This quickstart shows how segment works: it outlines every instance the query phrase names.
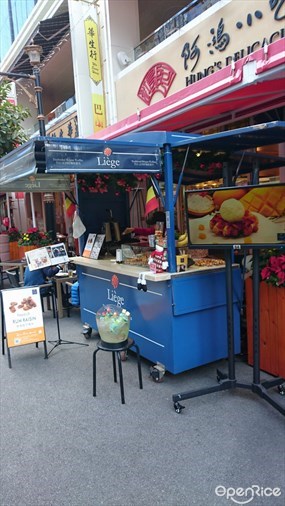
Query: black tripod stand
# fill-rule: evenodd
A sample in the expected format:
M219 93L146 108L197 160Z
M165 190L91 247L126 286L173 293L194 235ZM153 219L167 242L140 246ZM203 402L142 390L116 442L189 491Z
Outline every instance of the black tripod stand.
M217 369L217 377L218 385L198 390L190 391L173 395L174 409L179 414L184 407L178 402L180 401L224 390L239 388L247 389L263 398L282 414L285 415L285 405L280 403L269 394L267 390L273 387L283 384L284 378L277 378L261 383L260 380L260 350L259 305L259 249L253 250L253 382L249 384L237 382L235 375L234 335L233 314L232 267L231 251L229 248L226 252L226 280L227 302L227 317L228 339L228 376Z
M58 309L57 303L53 286L51 290L51 294L53 301L53 306L55 309L55 311L57 326L58 339L56 340L48 341L49 343L54 344L54 345L48 353L48 355L57 347L61 345L68 344L75 344L83 346L89 346L89 344L65 340L61 339L60 328L59 324Z

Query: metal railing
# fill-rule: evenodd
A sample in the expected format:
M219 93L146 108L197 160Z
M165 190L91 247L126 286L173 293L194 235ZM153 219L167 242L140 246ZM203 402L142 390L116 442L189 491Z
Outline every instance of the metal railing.
M143 40L138 46L134 48L134 59L136 60L155 47L162 42L171 35L177 31L210 7L220 0L192 0L189 5L184 8L157 29L150 35Z

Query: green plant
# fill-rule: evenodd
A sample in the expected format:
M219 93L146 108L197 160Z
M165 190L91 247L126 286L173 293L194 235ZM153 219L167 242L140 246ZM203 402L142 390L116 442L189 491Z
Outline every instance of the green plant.
M8 100L8 96L11 86L9 82L5 81L0 84L0 104L1 108L0 121L0 158L8 153L24 142L29 139L21 125L26 118L30 116L30 111L20 105L14 105Z

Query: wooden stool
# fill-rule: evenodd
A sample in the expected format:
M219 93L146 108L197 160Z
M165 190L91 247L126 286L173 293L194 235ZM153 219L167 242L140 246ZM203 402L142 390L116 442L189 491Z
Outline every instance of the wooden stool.
M123 379L121 359L121 352L125 352L129 349L133 347L136 349L137 363L138 368L139 384L140 389L144 388L143 387L142 380L141 365L139 348L133 339L129 338L125 341L117 344L106 343L101 340L97 343L97 348L93 354L93 396L96 397L96 355L100 350L110 352L112 352L113 368L114 382L117 383L116 360L117 355L119 374L121 397L122 404L125 404L124 388Z

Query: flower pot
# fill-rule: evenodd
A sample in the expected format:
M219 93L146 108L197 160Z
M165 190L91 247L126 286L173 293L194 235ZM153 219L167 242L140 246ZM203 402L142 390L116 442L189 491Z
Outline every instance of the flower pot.
M285 287L275 287L262 281L260 284L260 368L270 374L285 378L285 320L284 316L285 312ZM252 293L253 289L252 284L252 279L248 278L245 283L246 297L247 330L248 348L248 363L253 365L253 322Z
M10 256L10 260L14 260L19 259L21 258L20 247L19 245L18 247L18 242L16 241L11 241L13 242L9 242L9 248Z

